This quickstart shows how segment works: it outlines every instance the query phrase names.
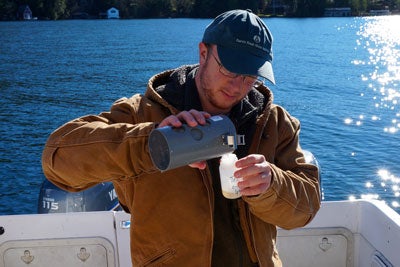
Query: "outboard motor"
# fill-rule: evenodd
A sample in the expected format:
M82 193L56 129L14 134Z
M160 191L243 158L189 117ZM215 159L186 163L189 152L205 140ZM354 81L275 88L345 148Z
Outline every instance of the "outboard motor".
M80 192L69 192L59 188L46 179L45 179L41 186L38 203L38 214L53 213L80 212L93 211L111 211L122 210L118 200L113 184L110 182L101 183Z
M303 149L303 153L305 158L306 163L312 164L318 167L319 172L319 176L320 190L321 200L325 199L324 198L324 193L322 185L321 169L319 163L316 158L310 151L306 150Z
M319 163L318 162L314 155L309 151L304 149L303 148L303 152L306 162L307 163L315 165L320 169Z

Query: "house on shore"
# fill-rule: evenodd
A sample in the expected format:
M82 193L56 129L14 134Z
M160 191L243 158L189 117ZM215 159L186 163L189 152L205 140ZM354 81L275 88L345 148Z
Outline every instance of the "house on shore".
M107 10L107 19L117 19L121 18L119 16L119 10L114 7L113 7Z
M120 18L119 14L119 10L117 8L113 7L112 7L105 12L100 12L99 14L99 18L102 19L118 19Z
M389 9L384 9L380 10L370 10L369 14L372 16L380 16L391 15L391 13Z
M27 5L20 5L17 12L17 19L20 20L31 20L33 19L32 12L29 6Z
M326 17L347 17L351 16L351 8L349 7L342 7L338 8L325 8L324 15Z

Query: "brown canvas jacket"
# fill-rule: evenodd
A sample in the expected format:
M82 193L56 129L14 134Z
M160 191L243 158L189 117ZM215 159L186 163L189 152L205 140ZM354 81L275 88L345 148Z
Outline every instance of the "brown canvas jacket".
M145 95L136 95L116 101L109 112L86 116L66 123L50 135L43 152L42 161L43 170L47 178L60 187L70 191L79 191L104 181L113 181L120 203L131 212L131 253L133 266L210 266L212 253L213 227L213 210L214 200L211 174L208 169L202 170L194 169L187 166L163 172L157 171L150 158L147 143L149 134L164 117L180 112L164 100L154 89L155 85L168 78L173 70L153 76L150 80ZM298 142L300 126L298 120L290 116L282 107L272 104L272 95L267 87L258 89L269 100L262 115L258 117L256 131L248 152L263 154L271 164L273 180L271 187L263 194L253 197L242 197L239 203L240 220L251 258L258 261L260 266L282 266L276 250L276 226L288 229L304 226L314 217L320 206L320 193L318 171L317 167L306 163Z

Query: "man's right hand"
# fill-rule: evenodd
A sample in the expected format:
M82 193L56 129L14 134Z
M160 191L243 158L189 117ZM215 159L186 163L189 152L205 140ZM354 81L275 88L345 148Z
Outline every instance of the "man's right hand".
M181 127L183 122L184 123L185 123L191 127L194 127L198 125L198 124L203 125L206 123L206 119L210 118L211 116L208 112L200 111L198 111L193 109L188 111L183 111L175 115L171 115L162 120L158 127L170 126L177 127Z

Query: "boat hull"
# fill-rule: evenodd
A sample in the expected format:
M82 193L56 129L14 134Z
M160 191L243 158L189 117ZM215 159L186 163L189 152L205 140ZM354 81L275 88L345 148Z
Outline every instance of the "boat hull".
M130 266L129 233L130 221L130 215L122 211L100 211L98 212L60 213L48 214L14 215L0 216L0 267L28 266L32 267L41 266L87 266ZM400 256L398 250L400 246L400 215L381 202L360 200L357 201L346 201L324 202L316 217L305 227L292 230L278 229L278 236L277 245L282 260L286 266L310 266L400 266Z

